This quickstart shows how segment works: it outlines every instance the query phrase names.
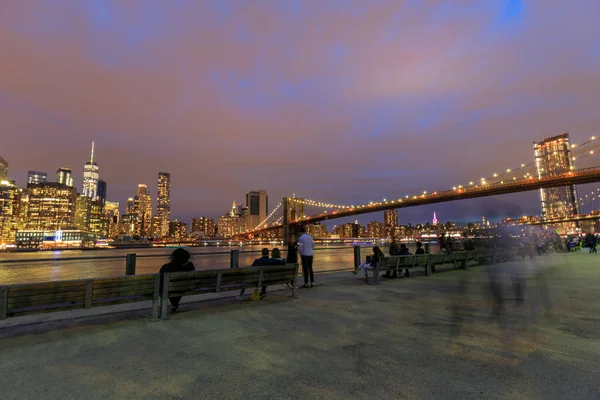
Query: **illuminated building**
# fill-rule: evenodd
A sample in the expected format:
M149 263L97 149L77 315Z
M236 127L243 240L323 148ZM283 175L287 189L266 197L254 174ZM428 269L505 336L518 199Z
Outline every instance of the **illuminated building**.
M23 216L21 204L22 190L12 181L0 180L0 245L4 245L7 243L15 243L15 234L21 227L23 220Z
M171 211L170 204L170 192L171 186L169 173L159 172L158 174L157 197L157 206L156 210L157 220L159 221L159 225L154 228L154 235L160 237L166 237L169 235L170 227L170 215Z
M560 135L545 139L540 142L534 143L534 154L538 178L544 178L550 176L563 174L571 171L574 167L573 158L571 154L571 147L568 132ZM571 217L579 213L577 200L576 185L568 185L570 186L552 188L540 189L541 209L543 219L559 219Z
M266 191L262 190L257 191L253 191L249 192L246 196L246 206L248 209L248 216L244 219L246 219L246 223L247 229L254 229L260 224L265 221L268 215L268 197Z
M4 181L8 179L8 171L9 165L7 161L4 158L0 157L0 181Z
M94 247L97 237L95 234L79 230L69 229L67 230L25 230L16 232L16 240L17 248L36 248L49 249L58 248L75 248Z
M92 200L90 205L89 224L89 231L97 236L107 238L109 231L109 218L105 215L103 211L104 207L103 201L99 198L95 200Z
M385 236L385 224L381 222L377 221L373 221L368 224L368 236L372 238L384 238Z
M74 183L72 175L72 169L70 168L65 167L61 167L57 169L56 174L56 182L69 186L74 186Z
M328 236L327 228L326 226L318 223L314 223L316 224L312 224L306 225L306 228L307 234L311 235L314 238L324 238Z
M119 210L119 203L115 202L107 201L104 205L103 212L108 221L108 237L113 238L117 237L119 233L119 221L120 217Z
M45 183L47 182L47 174L43 172L35 171L30 171L32 170L28 171L28 185L32 184Z
M215 235L215 228L216 230L215 222L212 218L204 217L199 217L192 220L191 230L191 234L197 235L201 237L209 238L213 238Z
M169 236L173 238L180 239L182 239L187 238L187 224L184 223L175 219L174 221L170 222L169 227L170 227L169 232Z
M388 210L384 211L384 222L385 238L393 238L395 234L396 230L398 226L398 213L396 209Z
M26 230L58 230L73 227L74 225L76 200L76 193L75 188L58 183L52 182L29 184L27 190L28 205Z
M147 237L152 234L152 200L145 184L139 184L137 195L134 199L134 210L138 215L138 226L136 229L136 234Z
M354 223L347 223L339 226L338 229L338 233L340 237L341 238L356 238L360 237L360 226L357 221Z
M122 235L132 237L139 237L137 231L138 225L139 227L138 220L138 215L135 213L126 213L121 216L119 220L118 227L119 227L118 232L119 237Z
M100 202L102 209L106 202L107 184L104 180L100 179L99 178L98 183L97 198Z
M88 231L91 211L91 204L92 200L88 197L83 195L77 195L75 207L75 215L74 222L77 229L84 231Z
M239 214L240 210L238 206L235 201L234 201L230 212L223 216L218 218L217 229L218 236L224 238L229 238L246 230L246 221L243 216Z
M134 212L135 202L133 198L128 198L126 204L126 214L133 214Z
M438 224L438 220L436 216L436 212L434 210L433 216L432 225L435 226Z
M98 187L99 171L97 163L94 162L94 142L92 142L91 156L89 161L85 164L84 168L83 179L83 195L92 199L95 199L97 196Z

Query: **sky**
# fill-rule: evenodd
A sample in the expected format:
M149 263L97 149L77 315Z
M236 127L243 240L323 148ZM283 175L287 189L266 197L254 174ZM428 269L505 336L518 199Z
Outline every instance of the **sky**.
M576 144L600 133L600 23L600 3L596 0L325 0L1 0L0 7L0 153L10 164L9 177L24 187L28 170L46 171L51 177L59 166L73 167L76 186L81 191L83 167L94 139L101 178L108 182L108 200L121 202L135 195L138 183L146 183L155 197L158 171L172 173L172 215L184 220L201 215L216 217L228 211L233 200L242 201L249 190L265 189L271 206L290 195L339 204L356 204L447 188L533 160L532 141L568 131ZM497 217L540 213L536 192L401 210L400 223L429 221L435 208L440 220L480 219L483 213ZM361 220L382 219L379 214Z

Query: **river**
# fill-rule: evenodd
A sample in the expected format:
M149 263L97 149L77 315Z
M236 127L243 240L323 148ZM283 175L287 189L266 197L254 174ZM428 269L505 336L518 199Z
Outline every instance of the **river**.
M156 273L162 265L168 262L171 249L157 248L149 249L122 249L50 251L6 253L0 253L0 284L11 284L97 278L104 277L121 276L125 274L125 256L129 253L137 253L136 274ZM192 260L197 270L206 269L228 268L230 261L230 250L235 249L241 249L239 266L249 266L255 258L260 257L260 249L264 246L246 246L242 248L232 247L212 247L208 248L196 247L188 249L192 255ZM349 268L353 267L353 246L332 245L315 248L314 268L315 272ZM372 250L368 247L361 249L362 258ZM285 258L286 252L282 251Z

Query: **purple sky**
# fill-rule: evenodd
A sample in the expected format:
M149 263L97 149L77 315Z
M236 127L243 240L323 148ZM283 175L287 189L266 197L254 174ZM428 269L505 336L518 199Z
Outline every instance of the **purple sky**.
M273 206L288 194L336 203L355 204L414 193L444 189L532 160L532 141L569 130L575 143L600 133L600 3L596 0L560 1L538 0L435 1L415 0L246 0L231 1L137 0L5 0L0 3L0 153L10 164L10 177L24 186L28 169L48 172L51 177L58 166L72 166L78 190L93 139L101 177L108 182L108 199L121 202L135 194L137 183L147 183L155 197L158 171L172 173L172 215L185 219L201 215L216 217L251 190L266 189ZM536 193L434 206L441 220L478 217L482 214L540 213ZM433 207L401 211L401 223L431 219ZM365 216L364 221L381 217Z

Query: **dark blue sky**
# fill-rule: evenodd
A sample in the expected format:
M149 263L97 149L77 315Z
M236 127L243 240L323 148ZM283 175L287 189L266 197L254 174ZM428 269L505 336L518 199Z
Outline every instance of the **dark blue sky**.
M173 215L186 219L200 215L215 217L227 211L233 200L243 200L246 192L261 188L268 191L272 205L290 194L340 204L354 204L449 188L532 160L532 141L569 130L575 143L599 134L600 4L597 0L562 1L530 0L466 1L376 0L279 0L198 1L6 0L0 6L0 109L1 155L10 162L10 176L24 185L27 169L54 172L60 165L74 168L77 187L93 139L102 178L108 182L109 199L123 203L136 192L137 183L147 183L155 196L157 172L171 172L173 183ZM479 218L482 214L539 213L536 193L435 206L441 220ZM401 222L431 219L432 207L401 212Z

